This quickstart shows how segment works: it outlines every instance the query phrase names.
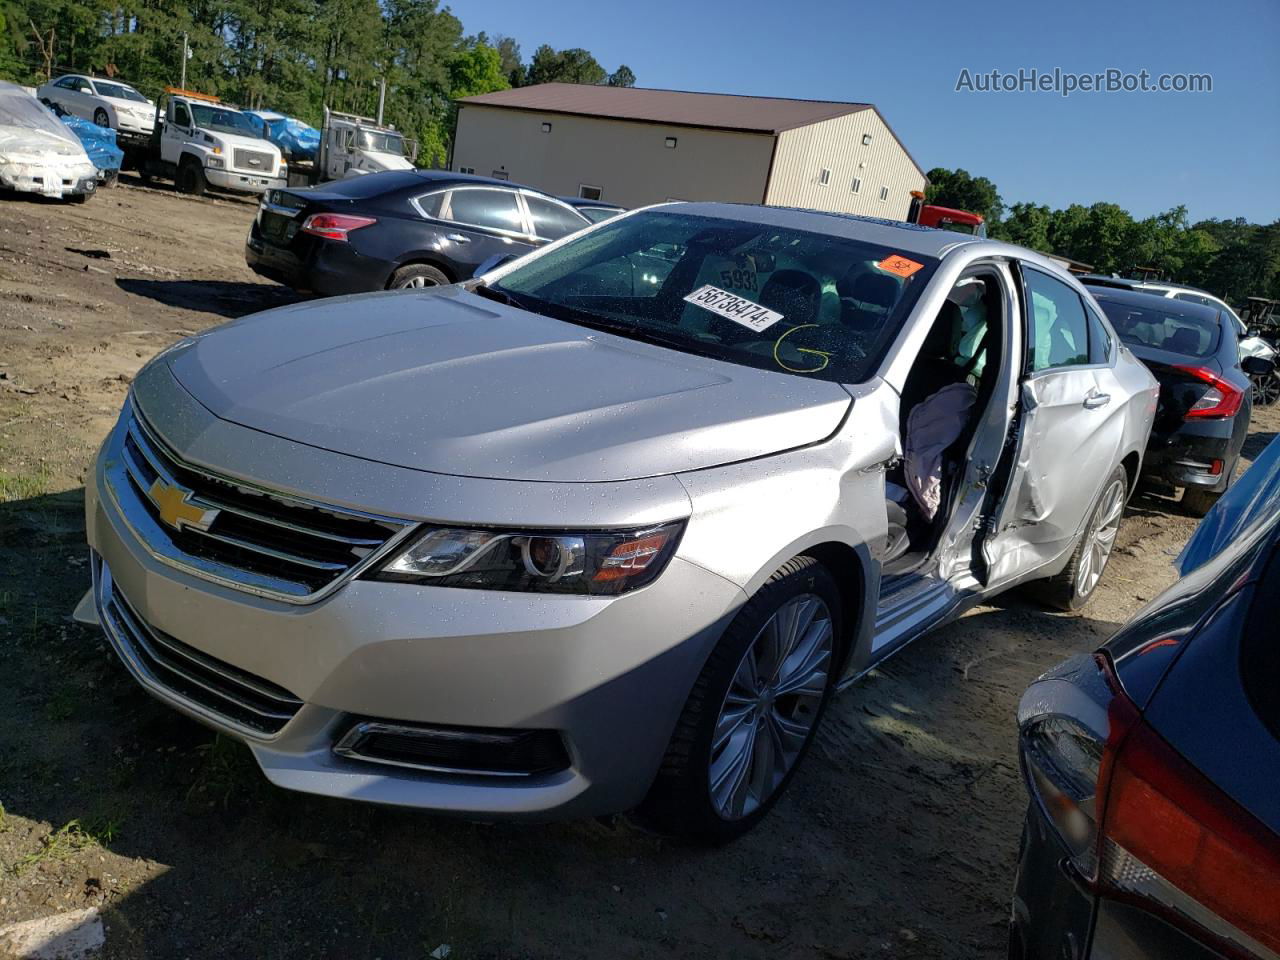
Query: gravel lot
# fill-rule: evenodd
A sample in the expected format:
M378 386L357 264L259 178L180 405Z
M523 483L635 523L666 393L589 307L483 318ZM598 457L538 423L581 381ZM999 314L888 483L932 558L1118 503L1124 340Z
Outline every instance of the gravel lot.
M1142 494L1133 501L1100 592L1081 617L1049 613L1014 592L916 643L838 700L788 795L762 828L727 849L708 851L669 845L618 821L531 827L487 826L288 794L265 785L247 751L158 706L127 678L99 636L67 620L88 582L82 515L84 474L143 360L182 334L293 299L284 289L259 282L243 264L242 245L254 205L124 185L81 206L3 198L5 229L0 235L0 832L0 926L73 909L100 906L107 933L103 957L425 958L447 943L455 960L478 957L1000 957L1024 798L1018 777L1012 717L1018 696L1034 675L1069 655L1092 648L1173 579L1171 559L1196 524L1173 503ZM1280 414L1256 413L1250 456L1272 439Z

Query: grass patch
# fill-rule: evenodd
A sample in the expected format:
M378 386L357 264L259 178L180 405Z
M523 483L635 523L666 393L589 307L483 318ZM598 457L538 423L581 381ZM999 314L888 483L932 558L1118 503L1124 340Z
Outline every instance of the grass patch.
M47 491L51 481L51 474L46 466L42 466L37 472L12 475L0 473L0 503L31 499L41 496Z
M92 846L108 843L115 837L119 826L119 820L99 817L83 821L73 820L41 839L39 849L17 860L11 868L13 875L19 876L41 863L64 860L75 853Z
M213 741L195 747L199 760L194 780L186 795L187 801L209 807L220 806L225 810L237 795L252 797L260 794L264 783L260 769L245 745L218 733Z

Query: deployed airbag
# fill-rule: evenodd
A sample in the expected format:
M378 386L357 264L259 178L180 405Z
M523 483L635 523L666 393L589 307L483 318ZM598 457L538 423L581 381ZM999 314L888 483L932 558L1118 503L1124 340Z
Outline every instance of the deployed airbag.
M904 449L904 471L908 488L926 519L932 520L940 506L943 462L943 453L961 436L977 398L976 389L966 382L946 386L915 406L908 419Z

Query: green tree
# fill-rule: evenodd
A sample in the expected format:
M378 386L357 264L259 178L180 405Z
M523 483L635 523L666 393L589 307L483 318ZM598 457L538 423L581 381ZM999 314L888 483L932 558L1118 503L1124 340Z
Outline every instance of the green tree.
M990 233L995 238L1036 250L1049 253L1054 251L1049 239L1049 228L1051 220L1051 213L1048 206L1022 202L1013 204L1009 209L1008 216L996 223Z
M526 81L526 69L523 63L518 42L510 37L501 36L496 39L495 46L499 54L501 65L501 69L510 87L518 87L524 85Z
M995 184L985 177L974 177L962 169L951 170L939 167L930 170L927 175L929 182L926 192L926 202L979 214L990 224L998 223L1003 213L1003 204Z
M635 74L627 65L623 64L618 67L613 73L609 75L607 82L609 86L622 87L634 87L636 80Z
M558 51L544 44L536 50L528 70L528 84L536 84L556 82L599 85L605 83L608 74L589 52L579 47Z

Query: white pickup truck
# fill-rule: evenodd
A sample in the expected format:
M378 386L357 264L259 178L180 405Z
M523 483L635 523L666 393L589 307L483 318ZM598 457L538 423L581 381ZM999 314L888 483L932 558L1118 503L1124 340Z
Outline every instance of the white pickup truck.
M287 186L288 170L279 148L261 135L250 120L238 110L212 97L174 88L168 88L157 109L157 120L149 142L134 154L135 164L144 177L157 176L173 179L180 192L201 195L210 187L250 194L261 194L269 189Z

